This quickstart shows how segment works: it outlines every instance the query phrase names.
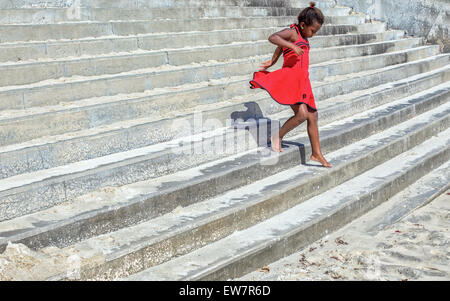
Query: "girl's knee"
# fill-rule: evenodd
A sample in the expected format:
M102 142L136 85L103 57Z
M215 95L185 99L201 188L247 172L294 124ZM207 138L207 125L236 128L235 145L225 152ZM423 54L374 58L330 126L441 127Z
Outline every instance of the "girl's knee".
M304 121L308 116L308 111L306 107L307 106L303 104L299 106L297 112L296 110L295 119L298 121Z
M307 118L309 122L312 122L317 123L318 119L318 112L316 111L312 112L308 112L308 118Z
M306 105L304 104L300 104L298 109L298 113L299 113L303 116L307 116L308 114L308 109Z
M296 105L292 105L290 106L291 108L294 112L294 114L298 114L297 113L299 109L299 104L294 104Z

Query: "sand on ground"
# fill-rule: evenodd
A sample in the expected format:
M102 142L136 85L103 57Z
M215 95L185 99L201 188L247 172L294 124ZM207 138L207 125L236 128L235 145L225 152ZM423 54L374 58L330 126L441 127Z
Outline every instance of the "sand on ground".
M256 271L234 280L257 281L306 280L359 280L392 281L431 280L446 281L450 280L450 249L449 245L450 209L450 189L427 204L414 210L399 220L373 232L373 226L377 221L389 208L389 204L383 204L374 209L340 229L309 245L298 252L269 265L263 266Z
M269 265L262 264L260 269L235 280L386 280L450 280L450 249L449 245L450 207L450 189L426 205L416 209L396 222L388 224L374 232L374 226L379 226L381 217L385 216L391 207L388 201L371 210L366 214L340 229L315 242L290 256ZM72 248L59 249L55 247L48 247L35 252L22 244L9 244L6 249L0 256L0 280L36 280L49 279L60 274L66 275L69 279L78 279L81 266L104 260L103 256L88 258L80 258Z

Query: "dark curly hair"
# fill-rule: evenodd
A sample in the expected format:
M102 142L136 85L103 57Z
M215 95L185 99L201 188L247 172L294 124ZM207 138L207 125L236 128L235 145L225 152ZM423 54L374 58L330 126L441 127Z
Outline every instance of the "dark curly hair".
M314 2L310 2L310 6L302 10L298 16L298 24L299 26L301 22L304 22L306 26L311 26L316 20L321 26L324 22L324 18L323 14L320 9L319 9L315 7L316 3Z

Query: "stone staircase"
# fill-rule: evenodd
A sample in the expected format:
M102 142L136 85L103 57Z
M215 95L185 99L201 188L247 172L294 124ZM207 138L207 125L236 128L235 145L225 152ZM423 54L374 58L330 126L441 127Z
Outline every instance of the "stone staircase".
M265 91L249 89L249 81L261 62L270 58L275 47L267 41L269 35L295 22L297 13L309 3L302 0L137 0L78 0L79 7L69 6L69 1L0 1L0 139L0 253L9 247L8 242L23 244L45 257L60 258L60 262L40 260L40 278L50 280L71 279L72 259L77 259L78 279L131 280L219 280L233 279L292 253L342 226L403 190L432 171L444 175L434 178L427 197L438 195L450 182L450 54L442 54L437 45L424 45L422 38L406 37L403 31L387 29L384 23L365 23L367 18L329 0L318 1L317 5L326 16L326 22L316 36L311 39L310 76L318 108L322 150L333 168L325 169L308 160L311 151L305 124L286 135L282 153L274 154L267 146L268 135L292 115L292 109L275 103Z

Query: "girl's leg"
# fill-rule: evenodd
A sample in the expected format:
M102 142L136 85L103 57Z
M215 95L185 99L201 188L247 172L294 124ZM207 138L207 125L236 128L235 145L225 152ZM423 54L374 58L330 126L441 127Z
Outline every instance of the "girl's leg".
M308 110L305 104L296 105L292 105L291 107L295 114L295 115L291 117L284 123L279 132L275 134L271 137L271 141L272 149L277 152L282 152L281 141L284 136L290 131L307 119Z
M308 135L310 140L312 151L310 158L312 160L320 162L323 166L327 167L331 167L332 165L328 163L324 157L323 156L321 151L320 144L318 126L318 115L317 111L313 111L311 109L308 113L307 120L307 127Z

